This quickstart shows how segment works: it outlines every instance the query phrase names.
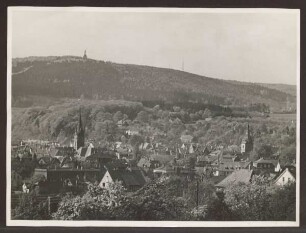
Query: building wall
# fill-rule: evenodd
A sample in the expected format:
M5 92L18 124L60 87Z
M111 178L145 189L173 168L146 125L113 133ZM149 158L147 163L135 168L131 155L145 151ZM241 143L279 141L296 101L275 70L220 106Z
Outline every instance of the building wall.
M290 172L286 170L276 181L275 183L276 185L280 185L282 186L288 184L288 182L296 181L295 180L295 179Z
M110 183L114 183L114 182L110 175L108 171L107 171L103 177L99 185L100 187L104 188L108 188Z
M245 153L245 148L246 144L244 143L242 143L241 146L241 153Z

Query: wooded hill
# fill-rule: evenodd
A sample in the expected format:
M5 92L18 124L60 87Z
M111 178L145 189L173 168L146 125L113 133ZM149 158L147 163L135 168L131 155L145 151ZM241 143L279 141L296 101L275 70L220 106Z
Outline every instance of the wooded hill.
M145 66L125 64L119 64L89 59L84 60L80 57L68 56L61 57L37 57L17 58L13 59L12 78L13 101L23 96L32 95L46 96L56 98L60 97L77 98L82 97L92 99L123 99L133 101L138 101L159 100L171 102L186 102L186 101L210 104L233 106L247 105L257 103L264 103L268 105L273 109L278 109L284 107L287 97L293 104L295 101L295 96L282 91L256 84L240 82L230 82L218 79L210 78L190 73L177 70Z

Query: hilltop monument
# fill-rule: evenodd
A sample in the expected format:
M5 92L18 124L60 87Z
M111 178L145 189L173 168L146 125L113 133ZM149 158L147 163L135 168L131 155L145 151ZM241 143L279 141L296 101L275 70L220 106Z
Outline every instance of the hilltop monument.
M84 51L83 60L87 60L87 57L86 50Z

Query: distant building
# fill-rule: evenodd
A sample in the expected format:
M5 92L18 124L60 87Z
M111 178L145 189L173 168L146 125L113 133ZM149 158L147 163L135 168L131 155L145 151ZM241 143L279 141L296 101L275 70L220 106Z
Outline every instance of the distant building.
M247 130L245 137L242 139L241 148L241 152L242 154L247 153L248 153L253 150L253 139L250 133L249 125L248 123Z
M81 114L81 110L79 113L79 121L78 126L75 132L74 137L74 149L77 150L81 147L84 147L85 143L85 130L82 123Z

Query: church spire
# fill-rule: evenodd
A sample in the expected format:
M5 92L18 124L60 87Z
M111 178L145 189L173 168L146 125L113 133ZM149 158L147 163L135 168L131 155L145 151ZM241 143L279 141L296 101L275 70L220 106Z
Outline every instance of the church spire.
M248 122L247 129L247 136L249 140L250 137L250 131L249 124Z
M81 108L79 108L79 131L83 130L82 120L81 115Z
M84 147L85 143L85 130L83 126L81 114L81 107L79 110L79 119L78 126L75 133L74 138L74 146L75 150L79 149L80 147Z

